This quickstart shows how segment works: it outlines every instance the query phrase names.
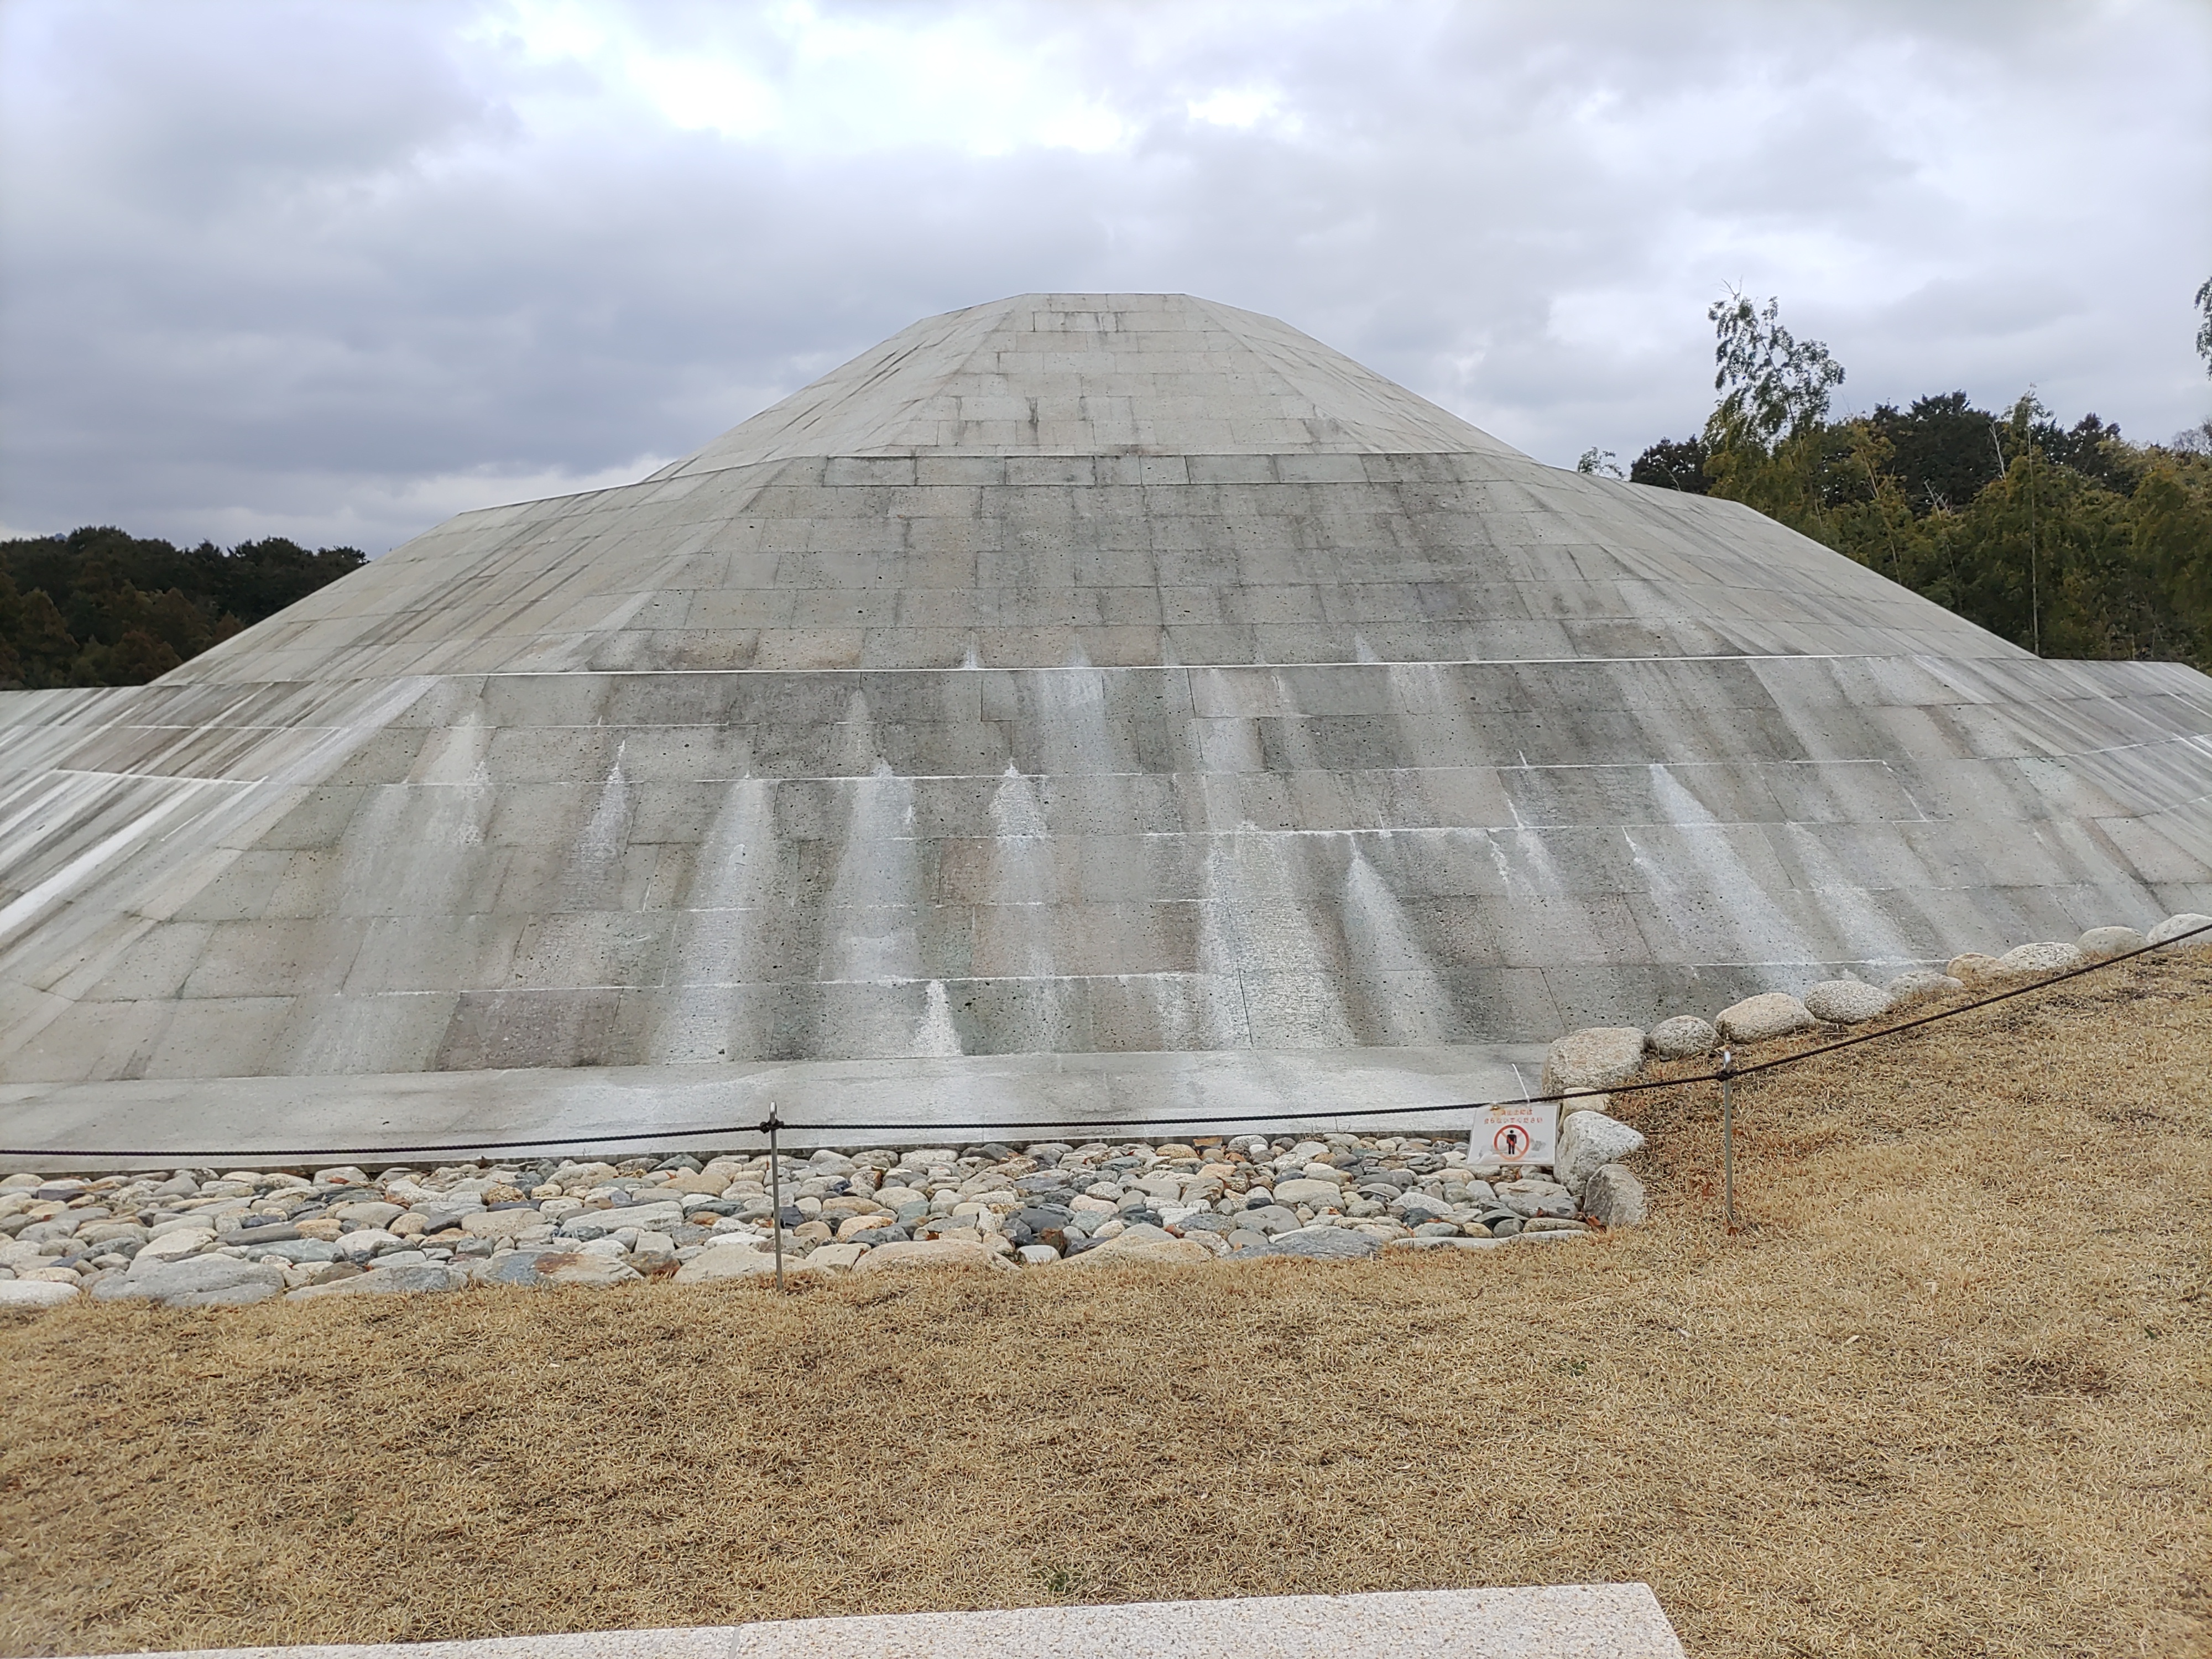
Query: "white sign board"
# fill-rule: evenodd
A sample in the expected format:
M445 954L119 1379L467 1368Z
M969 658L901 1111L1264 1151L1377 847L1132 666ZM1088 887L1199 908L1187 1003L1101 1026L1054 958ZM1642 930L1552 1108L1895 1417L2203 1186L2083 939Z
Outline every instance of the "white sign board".
M1476 1111L1468 1156L1469 1165L1553 1165L1559 1123L1559 1102L1522 1102L1493 1104Z

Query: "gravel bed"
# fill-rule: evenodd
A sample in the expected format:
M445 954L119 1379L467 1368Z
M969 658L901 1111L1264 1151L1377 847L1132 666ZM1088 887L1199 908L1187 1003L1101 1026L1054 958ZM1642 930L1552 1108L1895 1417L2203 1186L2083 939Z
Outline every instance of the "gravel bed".
M83 1177L16 1174L0 1181L0 1305L58 1304L82 1295L190 1307L369 1291L450 1291L467 1284L611 1286L662 1275L692 1283L773 1273L771 1180L765 1153L684 1154L605 1163L569 1160L292 1171L185 1170ZM866 1270L906 1262L1037 1268L1102 1261L1368 1256L1388 1248L1479 1249L1583 1237L1592 1226L1581 1201L1547 1170L1469 1166L1465 1143L1337 1133L1310 1139L1242 1137L1189 1142L1050 1142L786 1155L782 1161L782 1246L787 1273Z

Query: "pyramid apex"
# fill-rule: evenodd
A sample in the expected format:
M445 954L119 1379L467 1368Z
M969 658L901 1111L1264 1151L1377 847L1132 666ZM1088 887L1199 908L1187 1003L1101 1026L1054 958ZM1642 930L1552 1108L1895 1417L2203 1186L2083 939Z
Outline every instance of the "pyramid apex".
M1030 293L950 312L915 324L664 470L661 477L800 457L841 456L1468 453L1518 455L1489 434L1279 319L1182 293Z

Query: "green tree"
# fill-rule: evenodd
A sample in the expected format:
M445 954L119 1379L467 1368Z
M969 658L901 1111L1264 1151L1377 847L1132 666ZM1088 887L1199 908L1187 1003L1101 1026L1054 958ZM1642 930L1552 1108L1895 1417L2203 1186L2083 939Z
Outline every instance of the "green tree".
M83 526L65 535L0 542L0 684L40 686L136 683L185 659L364 564L364 556L350 548L307 549L282 537L246 543L227 551L207 543L191 549L132 536L113 526ZM127 636L143 636L124 649Z
M1685 440L1660 439L1640 453L1630 466L1629 481L1692 494L1705 495L1711 489L1711 480L1706 471L1707 449L1702 434Z
M1705 471L1713 481L1711 494L1745 502L1799 529L1820 526L1823 514L1823 471L1832 457L1827 419L1833 388L1844 380L1844 370L1820 340L1800 341L1778 320L1778 301L1771 297L1763 309L1740 291L1732 290L1707 311L1716 331L1714 389L1722 395L1705 425Z
M2168 446L2135 446L2094 414L2063 427L2029 396L2002 415L1972 406L1962 391L1920 398L1903 410L1885 404L1867 416L1832 421L1828 404L1844 370L1820 341L1798 341L1781 325L1776 301L1760 307L1734 292L1708 312L1716 328L1718 399L1700 441L1699 468L1716 494L1744 501L2021 646L2057 657L2175 659L2212 667L2212 453L2185 437ZM1677 489L1692 447L1665 440L1639 455L1630 477L1638 483Z

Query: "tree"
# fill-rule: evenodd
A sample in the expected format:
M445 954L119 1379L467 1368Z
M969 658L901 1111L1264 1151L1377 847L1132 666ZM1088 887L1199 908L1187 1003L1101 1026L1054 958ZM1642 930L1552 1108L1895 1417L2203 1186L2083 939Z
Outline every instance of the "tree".
M1733 290L1707 310L1716 331L1716 391L1722 394L1705 428L1705 471L1713 481L1712 494L1745 502L1795 527L1809 531L1820 523L1827 501L1822 473L1838 458L1829 453L1827 418L1833 388L1844 380L1844 370L1820 340L1799 341L1778 319L1778 301L1771 297L1762 310L1740 291Z
M1917 515L1946 508L1965 508L1999 472L1990 437L1997 418L1989 411L1971 407L1964 390L1916 399L1904 413L1889 404L1878 405L1867 421L1891 448L1891 467Z
M64 535L0 542L0 685L20 684L35 687L135 682L190 657L364 564L364 556L349 547L309 550L283 538L245 543L228 551L209 544L183 550L166 541L135 538L115 527L88 526ZM134 633L158 647L123 642Z
M2196 349L2205 361L2207 374L2212 376L2212 278L2208 278L2197 292L2195 300L2201 319L2196 335Z
M1708 422L1707 441L1717 449L1731 441L1770 449L1788 438L1802 435L1826 420L1833 387L1842 383L1846 373L1820 341L1798 341L1778 320L1778 300L1771 297L1763 311L1741 292L1734 290L1708 308L1708 319L1717 328L1715 389L1723 395Z
M1830 396L1844 371L1819 341L1799 342L1780 324L1776 301L1760 307L1734 292L1708 312L1717 333L1717 404L1699 441L1662 441L1638 457L1632 481L1686 489L1692 462L1715 495L1746 502L2016 644L2062 658L2179 659L2212 668L2212 422L2165 445L2136 446L2094 414L2066 427L2028 396L2002 414L1972 406L1962 391L1935 395L1838 422L1829 416Z
M1593 447L1585 451L1578 459L1577 468L1577 473L1619 480L1624 477L1613 452Z
M8 678L34 690L76 684L71 671L80 653L78 641L71 635L58 608L42 587L20 594L11 577L0 570L0 642L9 648Z
M181 659L166 641L142 629L134 629L125 632L107 651L106 678L113 684L143 684L179 665Z
M1682 440L1662 439L1645 449L1632 464L1628 475L1631 482L1678 490L1684 493L1705 495L1711 489L1711 480L1706 472L1707 448L1702 434Z

